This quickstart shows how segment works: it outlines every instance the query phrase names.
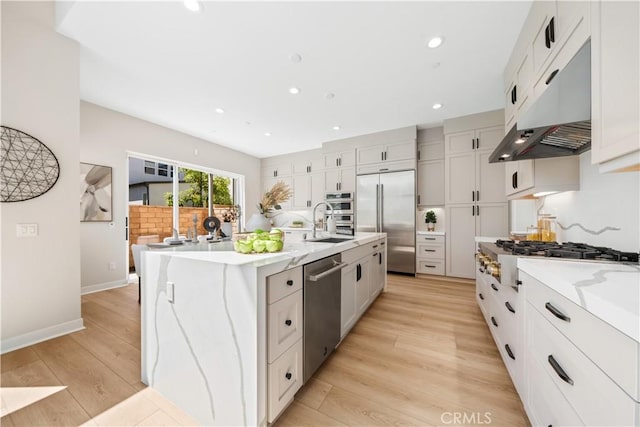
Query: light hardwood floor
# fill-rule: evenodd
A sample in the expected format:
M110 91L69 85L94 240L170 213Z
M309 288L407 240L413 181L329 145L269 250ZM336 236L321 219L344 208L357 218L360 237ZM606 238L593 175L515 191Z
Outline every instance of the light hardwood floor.
M390 275L388 289L376 301L335 352L297 395L294 402L278 420L277 427L313 425L318 426L351 425L451 425L456 412L482 423L497 426L527 426L528 422L514 388L475 301L473 286L467 283ZM1 418L2 426L51 425L194 425L194 421L153 391L140 382L140 309L137 303L137 283L126 287L82 296L82 313L86 326L85 330L2 355L2 387L28 387L65 385L66 389Z

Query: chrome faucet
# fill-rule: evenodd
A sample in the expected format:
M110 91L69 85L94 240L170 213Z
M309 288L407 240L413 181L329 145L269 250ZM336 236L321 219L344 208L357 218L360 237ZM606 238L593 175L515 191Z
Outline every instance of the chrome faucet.
M314 206L312 215L313 231L312 238L316 238L316 226L315 222L316 218L316 210L320 205L324 205L328 207L329 207L331 216L333 217L334 213L333 207L328 203L326 202L319 202Z

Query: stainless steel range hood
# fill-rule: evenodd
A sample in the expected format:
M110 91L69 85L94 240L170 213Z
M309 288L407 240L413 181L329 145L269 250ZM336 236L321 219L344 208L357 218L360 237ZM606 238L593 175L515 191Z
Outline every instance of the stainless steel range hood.
M562 71L551 74L547 81L548 88L522 116L497 147L488 159L490 163L531 159L577 155L590 149L591 139L591 48L589 40L576 54Z

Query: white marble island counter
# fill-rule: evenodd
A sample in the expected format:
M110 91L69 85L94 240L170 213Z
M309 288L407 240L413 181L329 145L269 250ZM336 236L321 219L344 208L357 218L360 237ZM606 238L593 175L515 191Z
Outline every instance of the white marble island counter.
M353 239L338 243L303 242L297 243L285 243L282 253L245 255L233 252L230 242L192 244L160 250L143 252L142 287L142 381L162 394L204 425L267 425L267 419L267 277L351 249L386 238L384 233L357 233Z

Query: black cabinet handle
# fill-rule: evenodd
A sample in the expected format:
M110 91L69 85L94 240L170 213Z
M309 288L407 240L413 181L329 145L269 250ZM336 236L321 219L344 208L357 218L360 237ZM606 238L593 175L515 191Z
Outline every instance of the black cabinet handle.
M555 17L552 17L549 24L549 38L551 43L554 43L555 41Z
M384 161L384 152L381 152L381 161Z
M517 189L518 187L518 172L517 170L514 174L515 185L514 189Z
M287 380L291 380L292 376L293 375L289 372L288 371L285 375L285 376Z
M549 85L551 81L552 81L559 71L559 69L556 69L551 73L545 82L546 85Z
M515 189L517 188L516 180L516 176L517 172L514 172L512 175L512 188Z
M522 281L520 280L516 280L516 286L520 286L522 285Z
M478 201L480 201L479 190L476 190L476 201L480 202Z
M475 201L475 191L472 190L472 201Z
M425 263L424 267L429 268L436 268L436 266L432 265L426 265Z
M547 25L547 26L545 29L545 45L549 50L551 47L550 34L549 25Z
M496 318L492 316L491 319L492 324L496 327L498 327L498 324L496 320L494 319Z
M425 252L434 252L437 250L428 249L424 249Z
M361 277L362 277L362 273L361 264L357 264L356 269L356 280L359 281L360 281Z
M485 299L482 293L480 293L478 294L480 299L483 300Z
M495 284L493 284L492 282L491 287L494 291L498 291L498 289Z
M472 150L476 149L475 148L475 139L476 138L472 139Z
M547 302L544 307L556 317L564 321L569 322L571 321L570 317L567 316L555 307L549 302Z
M479 138L476 138L476 149L479 149Z
M476 205L475 208L476 212L476 216L479 216L479 205Z
M432 237L425 237L424 240L428 240L432 241L437 239L433 237Z
M472 216L475 216L475 206L472 206Z
M511 305L509 301L505 302L505 305L506 307L510 312L515 314L516 311L515 310Z
M513 360L515 360L515 357L513 353L508 344L505 345L505 349L507 352L509 357Z
M378 253L379 257L379 265L382 265L382 253L380 253L382 252Z
M551 354L548 357L548 361L549 363L560 378L567 383L571 385L575 385L573 381L563 369L560 365Z
M293 280L289 279L291 280L287 280L286 283L288 286L293 286Z
M288 320L285 320L285 324L288 326L291 326L292 322L290 319L286 319Z
M420 195L417 195L417 200L419 206L420 204Z
M514 85L513 91L514 103L513 101L514 105L517 101L517 85Z

